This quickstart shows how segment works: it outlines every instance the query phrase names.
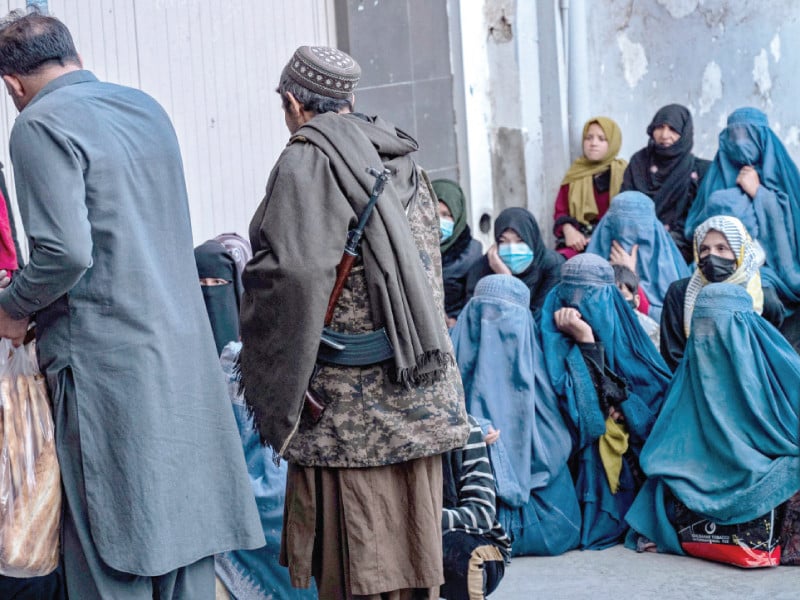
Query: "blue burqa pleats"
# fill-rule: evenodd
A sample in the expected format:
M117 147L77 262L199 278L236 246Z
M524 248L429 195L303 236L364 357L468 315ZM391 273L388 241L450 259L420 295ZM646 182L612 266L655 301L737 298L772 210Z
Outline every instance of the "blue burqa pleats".
M620 407L624 415L631 453L637 457L659 412L670 377L670 372L614 283L613 268L603 259L593 254L582 254L571 259L562 266L562 281L548 295L542 313L542 346L547 349L545 359L547 370L573 438L573 472L576 490L582 513L581 548L600 549L619 543L627 528L624 518L638 490L630 463L623 459L619 491L612 493L599 455L598 440L606 431L606 415L601 411L597 393L579 347L573 339L557 329L552 314L562 307L576 308L594 332L595 340L604 345L606 367L626 381L627 397Z
M729 284L708 284L698 295L692 319L692 333L688 340L684 359L676 372L661 413L641 454L641 466L649 478L626 517L632 529L654 541L660 550L682 554L675 530L670 522L671 495L699 514L721 524L742 523L759 517L786 500L800 489L800 393L800 358L778 331L753 311L752 300L742 287Z
M514 555L556 555L577 546L580 518L577 502L567 466L571 442L546 372L533 318L529 309L529 288L517 278L504 275L490 275L481 279L472 298L464 308L451 334L464 385L467 411L480 420L485 419L502 432L500 438L490 449L496 479L498 502L498 520L513 540L512 551Z
M765 114L757 108L739 108L728 117L727 127L719 135L719 149L700 187L687 217L685 231L687 238L691 239L694 229L707 218L716 214L729 214L740 219L765 250L767 269L762 273L765 284L775 287L782 301L791 303L800 302L800 173L780 140L770 128ZM740 170L744 165L751 165L757 170L761 185L751 204L749 197L743 195L735 182ZM712 198L713 193L722 190L732 190L726 195ZM757 226L755 233L751 228L754 221Z
M250 414L238 392L239 376L233 367L242 343L232 342L225 347L221 356L221 362L229 382L229 392L233 401L232 406L240 433L249 476L267 545L255 550L242 550L226 552L215 557L215 571L233 597L239 600L271 600L279 598L290 600L309 600L317 598L316 587L312 581L310 589L295 589L291 584L288 569L278 563L281 538L287 469L285 462L275 465L271 459L271 451L262 445Z
M638 244L637 273L650 305L649 316L656 321L660 321L663 303L667 290L672 282L689 276L691 272L676 245L662 223L657 218L653 201L643 193L635 191L622 192L614 197L608 210L593 232L586 251L608 259L610 254L612 242L616 240L629 254L634 245Z

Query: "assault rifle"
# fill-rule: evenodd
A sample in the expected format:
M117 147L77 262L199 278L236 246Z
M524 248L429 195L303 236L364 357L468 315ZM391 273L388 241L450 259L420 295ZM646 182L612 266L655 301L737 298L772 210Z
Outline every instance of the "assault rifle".
M385 168L381 171L368 166L366 171L376 178L369 201L360 216L356 227L348 231L347 238L343 253L336 270L336 280L330 295L325 316L323 332L321 336L320 356L325 362L347 365L369 364L390 358L393 353L384 329L364 334L344 334L334 332L328 329L333 317L333 313L354 264L359 255L359 245L370 216L391 175L391 171ZM319 421L327 405L319 393L308 387L304 395L304 411L313 424Z

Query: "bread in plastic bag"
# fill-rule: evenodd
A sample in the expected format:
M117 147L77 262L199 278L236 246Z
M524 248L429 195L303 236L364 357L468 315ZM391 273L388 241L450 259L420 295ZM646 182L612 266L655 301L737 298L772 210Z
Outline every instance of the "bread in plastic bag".
M53 571L58 564L61 509L61 493L60 472L56 455L52 413L43 376L39 373L34 342L14 349L9 340L3 338L0 342L0 574L16 577L29 577L45 575Z

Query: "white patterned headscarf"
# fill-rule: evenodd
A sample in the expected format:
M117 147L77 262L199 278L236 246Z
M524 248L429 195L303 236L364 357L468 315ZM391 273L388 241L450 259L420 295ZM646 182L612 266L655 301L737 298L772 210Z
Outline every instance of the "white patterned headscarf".
M753 240L739 219L725 214L711 217L698 226L694 233L694 256L695 264L699 263L699 247L712 229L723 234L735 256L737 268L731 276L723 282L735 284L743 286L752 298L754 311L761 315L763 308L763 293L759 269L765 263L765 254L758 242ZM688 338L691 328L691 320L698 292L709 283L698 267L691 277L687 289L684 304L684 329Z

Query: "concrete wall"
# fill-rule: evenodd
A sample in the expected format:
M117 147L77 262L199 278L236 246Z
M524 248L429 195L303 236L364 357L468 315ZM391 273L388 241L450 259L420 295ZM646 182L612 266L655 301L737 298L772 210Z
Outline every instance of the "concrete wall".
M459 176L453 95L453 81L450 51L450 25L447 0L336 0L337 38L339 47L352 55L362 67L362 78L356 93L356 110L372 115L378 114L417 139L420 149L416 158L428 171L433 179L443 177L458 180Z
M180 142L189 196L194 238L196 244L225 231L236 231L246 236L250 219L262 197L270 170L289 137L276 89L282 68L298 45L336 45L332 0L230 0L224 3L199 0L49 0L49 11L69 27L86 68L92 70L100 79L139 88L154 96L170 114ZM8 135L17 112L4 92L0 101L0 159L5 165L12 197L16 197L7 149ZM0 13L25 6L25 0L0 0Z
M712 159L718 145L718 135L730 111L742 106L752 106L762 109L796 161L800 160L800 105L797 101L800 85L796 75L800 70L800 4L795 0L772 0L766 3L747 0L609 0L602 2L587 2L590 68L588 95L591 99L591 112L605 114L618 121L623 131L622 157L628 157L646 143L646 128L653 114L660 106L672 102L682 103L692 110L695 123L695 154Z
M458 25L461 29L469 172L473 230L484 214L486 225L506 205L527 206L534 214L550 244L554 198L566 168L579 155L582 124L593 115L606 115L616 120L623 130L622 158L627 158L647 143L646 128L657 108L676 101L689 107L695 118L695 154L711 159L716 151L718 135L730 111L747 104L763 109L795 160L800 161L800 105L794 101L800 89L795 75L800 65L800 4L795 0L773 0L764 4L749 0L510 0L473 0L461 3Z

